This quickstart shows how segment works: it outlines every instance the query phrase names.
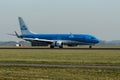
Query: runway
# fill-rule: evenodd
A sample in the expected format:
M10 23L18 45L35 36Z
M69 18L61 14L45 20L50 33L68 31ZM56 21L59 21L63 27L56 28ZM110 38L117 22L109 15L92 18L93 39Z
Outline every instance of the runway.
M56 48L50 49L52 48L48 48L34 47L0 47L0 49L22 49L27 50L32 49L33 50L37 49L42 50L120 50L120 48L90 48L92 49L88 48Z
M21 64L17 63L0 63L0 66L5 66L3 67L7 66L11 67L15 66L20 67L48 67L53 68L51 67L62 68L100 68L113 69L120 69L120 66L97 66L83 65L72 65L68 64L70 65L66 64L28 64L22 63L24 64L20 63Z

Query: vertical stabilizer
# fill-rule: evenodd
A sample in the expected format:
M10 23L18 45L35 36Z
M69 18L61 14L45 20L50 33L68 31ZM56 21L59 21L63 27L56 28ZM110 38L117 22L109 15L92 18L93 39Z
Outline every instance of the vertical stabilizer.
M31 30L30 32L29 30L27 26L26 26L24 21L23 21L22 17L18 17L19 22L20 26L20 28L22 35L25 34L32 34Z

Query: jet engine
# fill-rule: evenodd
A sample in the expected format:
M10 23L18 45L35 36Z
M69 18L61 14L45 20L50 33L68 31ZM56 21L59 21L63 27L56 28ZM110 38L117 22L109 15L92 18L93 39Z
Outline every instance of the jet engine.
M60 48L63 48L63 42L61 41L57 41L53 42L50 46L52 48L54 48L56 46Z

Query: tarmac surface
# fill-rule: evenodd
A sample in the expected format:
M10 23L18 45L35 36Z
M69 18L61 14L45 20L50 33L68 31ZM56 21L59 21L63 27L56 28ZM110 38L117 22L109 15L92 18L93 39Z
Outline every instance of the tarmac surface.
M9 48L5 47L0 47L0 49L29 49L27 50L31 49L36 50L34 49L45 50L120 50L120 48L90 48L92 49L88 48L52 48L54 49L49 48L45 48L33 47L7 47Z
M66 64L28 64L22 63L24 64L20 63L21 64L17 63L0 63L0 66L5 66L3 67L7 66L11 66L24 67L49 67L53 68L51 67L62 68L100 68L113 69L120 69L120 66L97 66L83 65L72 65L68 64L70 65Z

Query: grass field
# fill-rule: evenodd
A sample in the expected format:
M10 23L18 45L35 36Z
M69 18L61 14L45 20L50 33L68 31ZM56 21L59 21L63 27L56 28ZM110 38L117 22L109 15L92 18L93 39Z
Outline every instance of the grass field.
M88 65L116 65L120 66L120 51L118 50L44 50L20 50L22 49L14 50L2 50L1 48L0 53L0 63L42 63L47 64L45 63L54 64L69 64ZM15 66L13 67L7 66L5 67L1 66L0 69L0 80L120 80L120 69L107 69L89 68L59 68L53 67L55 68L45 67L19 67Z
M119 65L120 67L120 51L118 50L0 50L0 62L14 62L21 63L19 62L30 63L48 63L53 64L51 63L56 64L72 64L89 65Z
M82 68L51 68L35 67L0 67L0 80L120 80L120 69L90 69L84 68L86 69Z

